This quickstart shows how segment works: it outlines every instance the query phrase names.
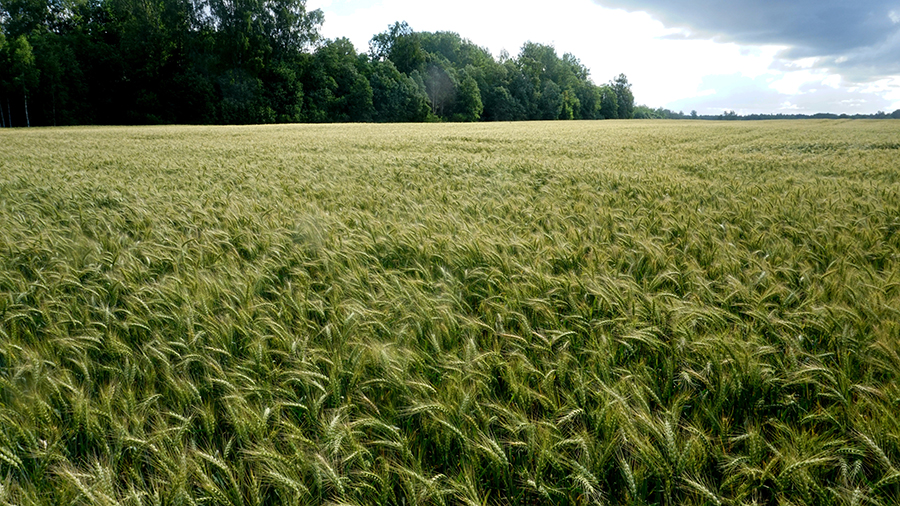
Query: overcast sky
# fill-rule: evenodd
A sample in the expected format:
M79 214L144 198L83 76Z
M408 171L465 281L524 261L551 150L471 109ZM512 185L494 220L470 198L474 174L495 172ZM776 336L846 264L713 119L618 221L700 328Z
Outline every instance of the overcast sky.
M628 75L638 104L710 115L733 109L739 113L870 113L900 109L900 0L573 0L537 1L458 0L443 2L415 0L307 0L307 9L321 8L326 18L321 32L326 38L348 37L360 52L367 52L369 39L396 21L407 21L415 31L453 31L498 55L504 49L514 57L526 40L555 46L559 54L572 53L590 69L594 82L601 85L620 73Z

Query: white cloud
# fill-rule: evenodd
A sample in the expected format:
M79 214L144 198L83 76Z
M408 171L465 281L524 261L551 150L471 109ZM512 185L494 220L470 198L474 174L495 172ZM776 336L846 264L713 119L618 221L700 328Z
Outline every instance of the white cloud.
M821 71L803 70L791 72L783 74L770 84L771 88L782 94L789 95L796 95L810 92L811 90L809 85L814 84L819 84L829 77L827 74Z
M788 62L786 66L790 68L805 69L810 69L815 67L818 59L815 57L808 57L795 60Z
M830 87L836 89L840 88L842 80L841 75L834 74L829 76L822 80L822 84Z
M861 87L863 92L875 95L879 95L885 99L893 102L892 110L900 108L900 77L893 77L879 80L868 84L868 85Z

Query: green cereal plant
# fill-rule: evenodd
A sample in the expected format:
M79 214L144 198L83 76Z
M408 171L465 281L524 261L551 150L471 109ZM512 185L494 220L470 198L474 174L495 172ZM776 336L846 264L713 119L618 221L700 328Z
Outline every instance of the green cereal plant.
M900 192L896 168L898 127L893 121L792 121L788 122L581 122L490 124L102 127L0 131L0 504L268 505L355 504L588 504L633 505L892 504L900 494Z

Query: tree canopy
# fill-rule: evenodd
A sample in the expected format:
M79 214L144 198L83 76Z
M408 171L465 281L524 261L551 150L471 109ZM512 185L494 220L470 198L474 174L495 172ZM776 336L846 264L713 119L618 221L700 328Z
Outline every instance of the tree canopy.
M572 54L558 55L553 46L527 42L516 57L494 58L488 50L452 32L415 32L406 22L397 22L371 38L368 53L359 54L348 39L323 40L318 32L324 19L321 10L307 10L305 0L0 0L0 126L99 124L323 122L366 121L493 121L626 118L633 116L633 97L624 74L599 87L591 81L588 69Z

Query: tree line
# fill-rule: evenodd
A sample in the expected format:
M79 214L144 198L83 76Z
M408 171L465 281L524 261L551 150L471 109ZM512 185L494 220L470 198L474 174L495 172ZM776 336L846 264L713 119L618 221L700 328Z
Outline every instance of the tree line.
M0 0L0 126L169 123L228 124L303 122L515 121L523 120L632 118L635 104L630 84L624 74L599 87L591 81L588 70L573 54L558 55L553 47L528 41L514 58L503 52L497 59L486 49L452 32L417 32L401 21L372 37L368 53L358 53L348 38L322 40L318 32L324 20L321 10L307 10L305 0Z
M687 114L681 111L677 112L661 107L654 109L644 105L634 106L633 119L691 119L714 120L773 120L796 119L900 119L900 108L889 114L883 111L872 114L852 114L854 115L827 113L803 114L786 114L782 113L772 114L765 114L757 113L741 115L732 110L716 115L700 115L694 110Z

